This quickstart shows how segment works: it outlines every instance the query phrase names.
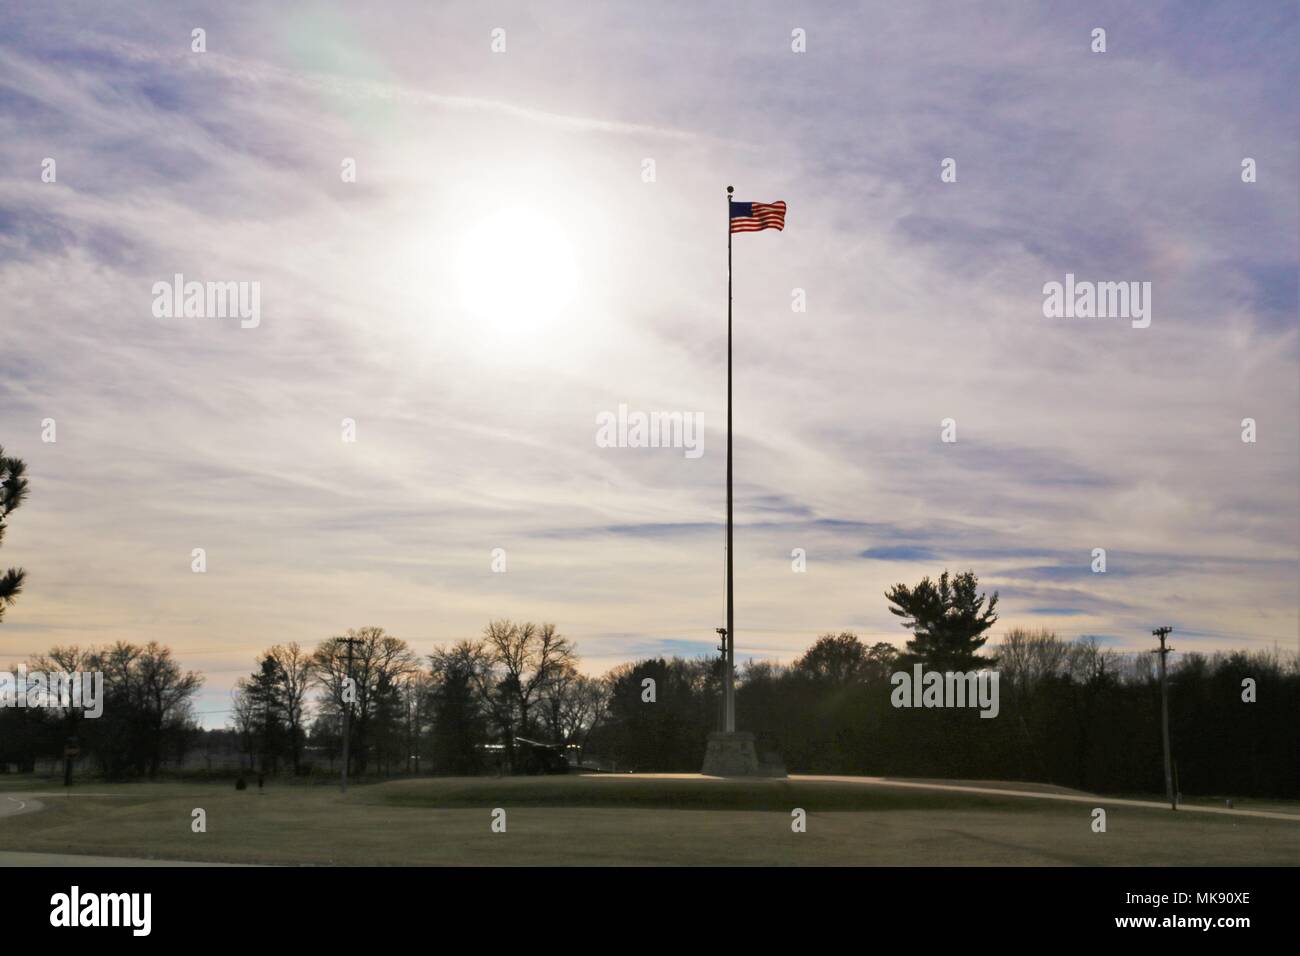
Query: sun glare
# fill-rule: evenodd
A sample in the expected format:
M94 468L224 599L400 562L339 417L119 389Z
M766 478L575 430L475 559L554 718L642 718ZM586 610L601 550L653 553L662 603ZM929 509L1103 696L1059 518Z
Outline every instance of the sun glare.
M462 245L458 267L463 307L490 331L522 338L544 331L571 305L579 281L573 249L562 227L536 211L510 209L493 214L474 225Z

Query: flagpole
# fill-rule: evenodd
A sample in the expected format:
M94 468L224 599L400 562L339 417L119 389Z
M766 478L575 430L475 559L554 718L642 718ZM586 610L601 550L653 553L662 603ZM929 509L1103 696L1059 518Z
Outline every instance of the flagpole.
M727 365L727 453L726 476L727 483L726 516L727 587L726 630L724 669L724 733L735 733L734 680L734 650L735 642L734 619L733 496L732 441L732 263L731 198L735 187L727 186L727 196L728 262L727 266L728 288Z

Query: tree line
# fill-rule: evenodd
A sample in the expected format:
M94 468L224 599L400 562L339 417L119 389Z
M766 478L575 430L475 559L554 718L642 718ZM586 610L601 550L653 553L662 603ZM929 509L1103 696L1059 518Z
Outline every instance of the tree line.
M201 675L181 668L170 648L153 641L143 645L121 642L97 648L58 647L27 662L27 671L46 674L79 672L103 674L103 709L99 718L86 719L82 708L71 706L44 708L8 706L0 709L0 769L14 763L21 769L30 770L38 758L60 757L71 740L90 753L101 772L109 778L157 776L164 767L179 760L193 741L196 726L192 714L192 699L204 681Z
M249 771L300 774L341 760L344 711L349 715L349 768L352 775L435 772L469 774L489 768L489 743L501 744L503 766L513 767L519 739L581 745L603 715L606 682L580 673L575 646L552 623L491 621L480 638L439 647L422 659L407 642L376 627L363 627L329 638L310 651L295 642L272 646L257 656L255 669L234 687L229 732L204 731L198 726L193 701L204 679L177 666L170 650L155 643L141 646L123 642L103 648L59 647L26 663L29 673L104 672L104 715L88 720L79 708L0 708L0 770L12 764L29 771L38 759L56 759L72 739L100 773L113 778L157 775L166 767L179 765L186 752L233 735Z
M650 658L620 665L600 678L581 674L576 646L552 624L496 620L478 637L436 647L426 656L379 627L365 627L326 639L310 651L293 642L267 648L235 688L229 731L200 731L191 706L202 676L181 669L165 646L121 643L100 649L57 648L28 665L32 670L103 670L107 697L103 718L85 721L74 711L0 710L0 765L59 755L66 737L75 736L96 767L109 777L154 776L193 748L219 738L234 739L249 769L274 775L338 770L344 710L349 709L351 775L470 774L518 766L520 740L565 745L620 770L695 772L702 765L706 736L719 724L723 671L719 658ZM792 664L748 661L737 675L737 726L757 734L759 750L780 756L791 772L1042 781L1090 791L1148 793L1163 789L1158 684L1153 654L1119 654L1090 637L1066 642L1051 632L1014 629L988 646L998 598L981 594L974 573L945 574L912 587L900 583L885 593L891 610L912 635L902 650L887 642L865 643L852 633L823 634ZM1172 750L1181 792L1293 797L1300 789L1295 753L1300 722L1300 666L1276 653L1181 654L1169 673ZM969 708L899 708L891 701L895 675L918 664L935 671L997 670L1001 700L996 720Z
M580 673L575 646L552 624L499 620L489 623L480 638L438 647L422 660L407 643L377 627L364 627L327 640L309 654L295 644L272 647L262 655L257 671L237 683L233 722L246 753L255 757L258 768L274 772L286 767L300 773L304 754L309 751L333 765L341 757L344 710L349 708L349 772L354 775L432 772L470 774L487 769L489 743L500 743L507 767L515 762L516 741L535 739L558 744L581 744L602 714L604 682Z

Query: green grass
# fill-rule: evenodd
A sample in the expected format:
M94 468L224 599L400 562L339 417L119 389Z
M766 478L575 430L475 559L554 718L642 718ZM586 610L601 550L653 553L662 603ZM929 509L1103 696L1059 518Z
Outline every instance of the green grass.
M277 786L238 792L229 783L80 784L67 796L41 797L43 811L0 819L0 847L14 850L222 862L356 864L550 865L558 864L975 865L1294 865L1300 861L1300 823L1117 807L1108 808L1108 833L1095 835L1090 828L1092 804L893 789L822 781L623 778L613 775L585 777L427 779L358 786L345 797L331 787ZM50 782L0 781L0 793L58 792ZM789 812L796 806L808 811L807 833L791 833ZM207 811L207 834L191 833L191 811L198 806ZM507 833L491 833L491 810L499 806L507 811Z
M650 779L612 774L583 776L426 779L392 782L365 792L357 798L394 807L459 808L504 806L782 812L788 815L794 806L812 811L891 811L911 809L960 809L972 806L972 799L966 795L848 785L834 782L795 781L783 779ZM1017 809L1034 813L1042 807L1024 800L1014 802ZM1009 800L988 799L1010 807Z

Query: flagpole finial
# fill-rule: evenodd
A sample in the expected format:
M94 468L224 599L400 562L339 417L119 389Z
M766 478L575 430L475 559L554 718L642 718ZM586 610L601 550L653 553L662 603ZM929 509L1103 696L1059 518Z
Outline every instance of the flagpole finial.
M727 188L727 192L729 195L733 193L734 193L734 187L729 185Z

